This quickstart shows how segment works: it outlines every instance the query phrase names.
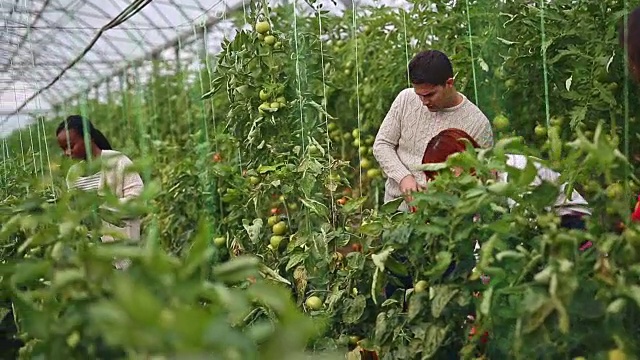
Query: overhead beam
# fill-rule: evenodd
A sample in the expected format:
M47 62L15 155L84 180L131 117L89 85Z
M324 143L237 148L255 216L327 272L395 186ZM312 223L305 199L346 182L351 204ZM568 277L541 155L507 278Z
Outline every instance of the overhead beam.
M52 67L61 68L67 65L67 62L59 61L39 60L37 59L33 62L29 61L19 62L14 62L10 68L11 69L19 67L30 68L28 69L39 67ZM126 62L126 60L120 59L108 59L106 60L94 60L88 61L78 65L85 65L89 63L96 65L121 65ZM166 59L167 62L172 62L177 60L171 59Z
M49 112L52 110L46 109L23 109L22 111L16 114L14 114L12 110L0 110L0 115L4 116L11 115L11 116L39 114L44 114Z

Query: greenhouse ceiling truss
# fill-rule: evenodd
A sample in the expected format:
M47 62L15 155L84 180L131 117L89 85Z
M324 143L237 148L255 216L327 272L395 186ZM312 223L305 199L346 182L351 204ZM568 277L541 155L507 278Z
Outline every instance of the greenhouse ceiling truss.
M185 47L201 39L206 31L231 14L243 8L244 4L242 0L232 6L228 6L221 0L146 0L146 9L113 31L100 34L104 29L103 24L113 21L118 13L129 4L121 0L103 0L99 7L97 0L0 0L0 8L4 22L0 26L0 68L4 78L0 79L0 95L16 91L16 83L30 84L36 91L21 104L17 102L15 110L7 115L20 114L27 104L39 96L52 106L62 104L102 84L110 79L126 74L128 69L137 67L173 48ZM164 15L172 8L174 20L178 16L182 21L177 25ZM168 61L183 61L177 51L174 59ZM131 49L139 50L145 48L133 57ZM157 41L148 41L150 31ZM111 34L126 32L128 37ZM92 37L97 43L91 48ZM224 8L212 11L217 6Z

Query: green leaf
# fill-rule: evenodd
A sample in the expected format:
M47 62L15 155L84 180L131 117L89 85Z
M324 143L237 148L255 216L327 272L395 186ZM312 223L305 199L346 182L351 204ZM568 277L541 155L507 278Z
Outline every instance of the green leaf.
M290 286L291 282L280 275L275 271L269 267L261 263L259 266L259 271L265 275L267 277Z
M380 236L383 230L383 225L379 222L368 222L370 223L366 223L362 224L359 228L360 233L372 236Z
M242 322L251 311L252 309L251 305L246 296L243 290L239 289L229 288L221 284L204 283L203 287L205 291L211 292L211 296L209 298L214 299L222 306L228 310L229 314L229 321L233 324L238 324Z
M10 282L12 286L16 289L18 288L20 284L21 284L39 279L39 278L48 276L48 274L52 267L50 262L46 261L39 261L37 262L24 262L16 264L12 274Z
M496 221L489 224L483 225L483 228L489 230L498 234L508 234L512 233L511 225L513 221L512 219L504 218L505 219L500 219Z
M250 255L242 255L214 267L212 273L215 279L219 281L232 283L242 281L251 276L256 276L259 268L260 262L258 258Z
M296 253L292 254L286 266L285 271L288 271L296 266L306 260L309 255L306 251L301 253Z
M513 41L512 41L499 37L497 37L498 40L507 45L511 45L516 44L519 42Z
M446 251L441 251L436 254L435 258L436 264L432 267L426 272L425 271L425 276L435 277L439 277L443 275L445 271L449 268L453 258L451 253Z
M377 344L387 343L393 334L393 327L389 325L388 317L386 312L382 312L377 315L376 320L374 334L374 338Z
M260 320L248 326L246 330L246 334L253 342L258 343L268 340L268 338L274 334L275 328L274 324L269 321L265 320Z
M47 339L49 335L50 329L53 324L53 320L49 312L42 311L18 294L12 299L13 301L14 316L18 319L18 332L27 333L34 338Z
M483 58L478 58L478 61L479 65L483 71L487 72L489 71L489 67Z
M78 269L70 268L56 271L53 276L52 284L52 288L58 290L70 284L77 282L82 282L87 279L87 275L82 270Z
M0 307L0 322L3 322L6 315L12 310L8 309L10 308Z
M435 171L435 172L448 168L448 164L445 162L441 162L443 163L433 163L417 165L414 168L414 170L419 171Z
M562 156L562 142L558 128L554 126L548 129L548 134L550 146L549 155L550 159L554 161L560 161Z
M264 174L268 172L272 172L277 170L280 166L281 167L285 165L282 163L281 162L280 164L269 166L262 165L258 167L257 172L260 174Z
M145 254L145 250L137 246L125 245L121 245L117 243L102 243L92 248L91 253L94 258L106 261L110 261L121 259L140 259L144 258Z
M247 290L249 296L257 298L258 301L280 315L284 314L289 310L293 310L293 304L291 301L291 293L285 288L264 283L258 282L249 287Z
M365 257L362 253L358 252L350 252L345 258L347 263L347 267L351 270L363 270L365 265L365 261L366 261Z
M427 303L428 297L428 293L417 293L413 292L410 296L408 300L408 312L407 316L409 321L412 321L426 309L428 310L428 301Z
M308 199L301 198L300 200L303 205L317 215L323 217L323 218L327 218L329 211L326 205L316 200L312 199Z
M519 307L520 313L526 317L530 317L534 315L546 306L552 305L548 296L544 290L536 289L529 287L524 290L524 297L521 302Z
M407 264L403 263L401 263L392 257L389 257L385 260L384 265L386 269L387 269L394 274L402 276L404 276L408 275L408 271Z
M449 329L449 325L445 326L438 325L433 323L426 324L426 332L423 339L422 356L423 359L428 359L433 358L436 354L438 350L442 345L445 339Z
M194 239L187 251L183 266L180 270L180 275L183 279L193 274L197 269L199 267L210 260L215 251L211 243L212 235L208 221L201 219L198 225L198 229Z
M640 286L636 285L629 285L625 292L627 296L631 299L636 302L637 306L639 306L640 308Z
M440 236L446 236L447 234L447 229L444 227L436 224L435 220L434 223L430 224L423 224L415 226L415 232L419 232L425 234L423 235Z
M385 264L387 260L394 251L394 249L392 248L386 248L380 252L371 256L372 260L374 264L380 271L384 271L385 269Z
M490 287L490 288L486 290L483 294L482 299L479 310L481 314L488 316L489 316L491 308L491 305L494 287Z
M497 141L493 148L493 152L497 155L504 155L508 150L512 149L516 149L520 147L522 143L522 139L518 137L511 137L507 138L503 138Z
M512 188L511 183L507 182L498 182L487 186L487 190L490 192L498 195L507 196L511 193Z
M531 315L526 318L523 329L523 334L528 334L533 332L537 329L544 323L548 316L552 314L555 309L555 306L551 300L547 298L547 301L543 302Z
M392 214L397 212L400 205L404 200L403 198L398 198L384 204L380 207L380 211L385 214Z
M122 274L118 274L119 276L113 282L115 302L123 308L133 322L144 326L148 326L157 322L161 311L163 307L155 293L151 292L146 286L139 282L135 282L130 278Z
M434 318L439 318L442 313L451 300L459 291L455 286L451 285L435 285L431 287L433 290L435 295L432 301L431 306L431 313Z
M344 306L344 310L342 319L344 323L349 324L356 324L360 319L364 313L366 306L366 298L362 295L358 295L353 299L346 299L343 304Z
M570 125L572 129L574 129L585 120L588 108L587 106L575 106L571 113L571 118Z
M361 208L368 198L366 197L361 197L359 198L350 200L341 208L341 212L345 214L351 214L355 212Z
M382 234L382 242L385 244L393 243L402 244L407 244L411 236L412 232L412 227L408 225L396 225L398 226L390 230L389 229L385 229Z
M527 156L527 161L524 169L521 170L507 165L507 168L509 173L509 177L515 181L509 181L515 183L515 186L520 187L526 187L532 183L538 174L538 170L534 164L534 160Z
M464 193L464 199L472 199L483 195L487 193L486 192L483 188L473 188Z
M106 341L116 343L120 343L127 340L125 340L129 333L130 332L121 331L117 332L109 331L109 329L117 328L128 329L130 322L126 312L113 301L101 300L88 309L88 316L93 326L95 326L98 330L102 330Z
M495 255L497 261L501 262L506 259L514 259L518 260L524 258L525 254L521 252L513 250L505 250Z
M250 226L249 221L250 220L244 219L242 221L243 226L247 233L251 242L255 244L259 242L260 238L261 231L263 226L263 220L259 218L255 218Z
M559 189L557 185L547 181L542 181L542 183L531 191L531 193L524 196L535 208L540 210L546 207L553 206L557 199L559 193Z
M606 312L612 314L618 314L625 308L627 301L626 299L622 298L618 298L610 303L606 308Z

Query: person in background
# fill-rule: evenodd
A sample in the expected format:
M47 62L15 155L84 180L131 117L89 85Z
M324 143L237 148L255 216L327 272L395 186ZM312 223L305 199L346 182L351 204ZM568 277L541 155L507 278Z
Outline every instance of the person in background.
M635 81L640 81L640 6L634 9L628 16L627 27L625 28L623 23L619 32L619 39L621 46L626 47L627 51L627 57L631 74Z
M444 129L455 127L465 130L483 147L490 147L493 143L493 134L490 122L478 107L455 89L452 64L446 54L436 50L421 51L409 62L408 69L412 88L403 89L394 100L379 129L373 145L373 154L387 178L385 189L384 202L387 203L401 197L409 199L408 195L426 185L426 179L423 173L412 168L419 165L424 153L424 147L436 134ZM405 200L397 210L408 211L408 206Z
M140 195L143 191L144 185L139 174L128 169L134 164L128 157L120 152L113 150L107 138L87 120L78 115L71 115L65 121L61 122L56 131L58 143L65 155L80 162L69 168L66 180L68 188L103 194L108 191L118 197L121 202L125 202ZM104 221L102 222L106 229L122 234L124 238L136 241L140 239L141 220L137 218L124 220L124 227L119 227ZM99 160L101 170L95 173L83 174L83 164L87 159L87 154L94 160ZM115 266L119 269L123 269L129 266L129 261L125 259L116 261ZM111 235L103 235L101 241L106 242L112 242L116 240ZM84 136L85 132L90 136L90 147L87 152Z
M464 140L468 141L475 149L481 147L475 139L463 130L454 128L449 128L438 133L428 143L423 155L422 164L444 163L450 155L465 151L467 144ZM566 184L559 184L560 191L553 210L561 217L560 227L571 229L586 229L585 217L591 215L591 211L588 206L588 202L574 189L569 199L565 196L564 191ZM537 162L533 162L539 172L531 184L537 186L541 184L543 180L553 183L557 183L560 177L559 173L543 166ZM522 170L526 167L528 159L525 155L507 154L506 164ZM509 175L505 172L494 171L493 174L498 181L506 182ZM433 171L423 171L425 179L430 182L435 179L439 172ZM405 288L412 284L413 280L409 275L402 277L397 277ZM385 295L389 298L398 287L390 284L385 289ZM446 277L455 270L456 265L453 261L442 277ZM593 246L593 242L587 241L580 245L580 250L584 251ZM462 169L453 168L454 175L460 175ZM516 202L508 198L509 205L514 208ZM479 250L480 245L476 240L474 250ZM483 284L489 279L482 277ZM478 221L476 216L473 221Z
M466 151L467 144L464 140L468 141L475 149L481 147L472 136L460 129L451 128L440 131L428 144L423 157L423 164L443 163L452 154ZM586 200L574 189L569 199L564 194L565 184L559 184L560 191L553 210L561 217L560 227L575 229L586 229L584 217L591 215L591 211ZM545 181L558 184L560 174L534 161L534 165L539 172L531 184L536 187ZM507 158L506 165L524 170L529 160L527 156L516 154L506 154ZM492 171L498 181L504 182L508 181L508 173L504 172ZM424 171L426 178L430 181L435 179L437 172L433 171ZM485 331L480 337L481 343L486 344L489 339L489 333ZM580 246L581 252L593 246L589 240ZM474 322L477 314L473 311L467 317L467 321ZM476 240L474 250L476 254L476 261L480 260L477 252L480 248L480 244ZM487 285L490 280L488 276L482 275L480 277L483 284ZM444 277L455 269L456 263L452 262ZM462 172L458 167L452 169L455 176L459 176ZM476 332L476 327L472 326L469 338L474 336ZM517 204L511 199L507 199L511 208ZM481 293L475 293L474 296L479 297ZM479 220L474 216L474 221Z
M627 55L630 72L635 81L640 81L640 7L636 7L628 16L627 27L625 28L623 23L619 32L619 36L620 44L627 49ZM640 196L638 196L634 210L630 219L634 222L640 222Z
M464 140L468 140L474 148L480 148L479 144L467 133L459 129L446 129L435 136L427 146L423 159L423 164L444 162L452 154L465 151L466 147ZM553 208L561 220L560 226L569 229L586 229L585 217L590 216L591 212L587 202L578 191L574 189L568 199L565 194L566 183L559 184L559 193ZM534 160L534 165L537 169L537 175L531 185L538 186L544 181L557 184L561 174L546 167ZM528 156L517 154L507 154L506 165L523 170L529 160ZM494 175L499 182L508 182L508 173L495 171ZM430 179L435 179L436 173L431 171L425 171L425 176ZM581 245L581 250L585 250L593 245L590 241ZM516 201L507 198L510 208L516 206ZM459 174L460 169L453 169L454 173Z
M443 130L439 133L428 143L423 155L422 164L429 164L444 163L451 154L465 151L466 149L465 143L459 139L465 139L469 141L474 148L480 148L480 146L475 139L469 136L464 130L453 128ZM437 174L437 171L423 171L428 182L434 180ZM460 171L457 169L452 169L456 172Z

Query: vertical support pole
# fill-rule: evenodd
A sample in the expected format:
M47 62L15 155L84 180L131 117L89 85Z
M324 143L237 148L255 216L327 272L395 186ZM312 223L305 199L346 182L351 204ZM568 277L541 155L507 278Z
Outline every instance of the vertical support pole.
M175 67L176 73L179 73L181 70L181 63L180 58L181 54L180 47L176 46L174 49L174 52L176 60Z

